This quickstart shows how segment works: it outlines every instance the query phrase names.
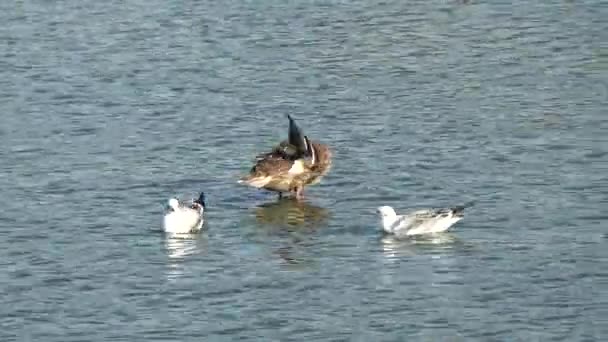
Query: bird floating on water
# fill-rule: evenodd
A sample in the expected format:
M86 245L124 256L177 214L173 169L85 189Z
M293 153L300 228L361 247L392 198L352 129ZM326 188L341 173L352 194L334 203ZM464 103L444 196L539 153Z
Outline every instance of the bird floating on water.
M168 207L163 220L163 230L168 233L183 234L193 233L200 230L204 222L205 198L204 193L201 193L198 199L193 201L190 206L181 205L177 198L171 198L168 203Z
M240 179L239 183L248 185L257 188L261 188L279 193L280 199L283 192L290 193L295 193L297 199L302 199L304 187L318 183L330 171L332 154L328 146L317 141L313 141L304 135L291 116L287 115L289 123L288 139L283 141L267 153L261 154L256 157L256 162L248 174Z
M386 233L393 234L398 237L438 233L446 231L453 225L464 217L464 212L465 206L460 206L451 208L435 209L425 209L414 211L404 215L397 215L394 209L389 206L382 206L377 209L381 217L383 229Z

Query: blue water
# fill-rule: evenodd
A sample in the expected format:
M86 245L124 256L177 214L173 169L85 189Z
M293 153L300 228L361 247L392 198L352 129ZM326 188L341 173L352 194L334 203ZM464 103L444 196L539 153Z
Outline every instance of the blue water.
M7 341L345 341L600 341L608 339L608 133L608 33L608 7L603 1L347 1L97 1L7 2L0 4L0 208L0 341ZM286 113L291 113L308 135L333 147L334 167L321 184L308 188L304 202L278 201L275 195L235 184L251 166L254 156L286 137ZM416 208L447 206L476 201L449 233L425 239L397 241L381 234L375 207L390 204L402 212ZM169 238L159 231L164 206L169 197L192 198L204 189L208 196L206 232L182 239Z

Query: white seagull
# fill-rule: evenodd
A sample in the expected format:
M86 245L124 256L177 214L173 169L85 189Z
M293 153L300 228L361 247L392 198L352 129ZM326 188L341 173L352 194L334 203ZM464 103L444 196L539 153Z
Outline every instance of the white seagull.
M163 230L168 233L181 234L186 234L196 232L200 230L204 222L205 198L204 193L201 193L198 199L194 201L191 206L182 206L177 199L171 198L168 203L168 207L163 220Z
M394 209L389 206L382 206L377 209L380 214L382 221L383 230L387 233L396 235L397 237L437 233L443 232L449 229L452 225L461 220L464 216L464 212L465 206L461 206L452 208L434 209L426 209L414 211L404 215L397 215Z

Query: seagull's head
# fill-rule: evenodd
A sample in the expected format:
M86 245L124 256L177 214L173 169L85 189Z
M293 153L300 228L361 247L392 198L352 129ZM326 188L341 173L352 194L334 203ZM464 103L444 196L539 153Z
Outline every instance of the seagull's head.
M179 202L177 199L173 198L171 198L168 202L168 210L171 211L177 211L179 207Z
M384 218L391 218L396 216L396 214L393 208L389 206L382 206L377 208L377 212Z

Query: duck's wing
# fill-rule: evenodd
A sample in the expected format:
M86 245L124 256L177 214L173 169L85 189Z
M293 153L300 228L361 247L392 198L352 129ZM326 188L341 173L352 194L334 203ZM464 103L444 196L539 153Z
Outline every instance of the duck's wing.
M263 153L256 156L256 163L262 160L277 159L291 160L295 160L301 157L301 154L296 147L292 145L286 140L276 146L269 152Z
M253 175L266 176L270 176L279 174L284 173L288 173L293 166L296 161L285 159L280 157L272 156L268 156L265 158L259 159L249 172Z
M261 188L272 182L281 181L286 181L305 172L306 168L303 159L290 160L273 154L270 154L265 157L258 159L255 165L251 169L248 175L243 177L239 181L239 183L244 183L254 187Z

